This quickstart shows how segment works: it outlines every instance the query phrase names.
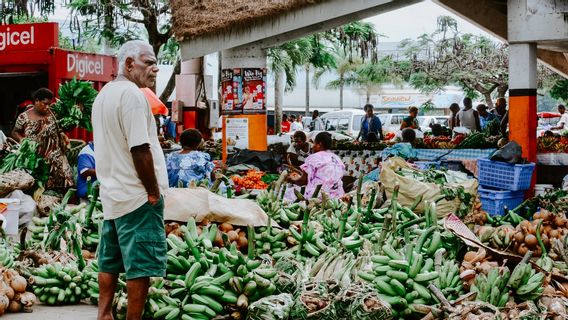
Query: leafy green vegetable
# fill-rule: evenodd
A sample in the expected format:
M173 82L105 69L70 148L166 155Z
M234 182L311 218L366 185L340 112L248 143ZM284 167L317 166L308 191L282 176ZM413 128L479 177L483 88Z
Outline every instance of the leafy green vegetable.
M77 127L81 127L87 129L88 131L92 131L91 116L92 105L98 92L92 87L92 83L87 81L81 81L74 78L74 79L61 85L58 93L59 97L56 103L52 106L52 110L57 118L58 124L62 130L67 131Z
M17 169L25 169L33 176L40 185L46 183L49 177L49 167L44 158L37 153L38 145L36 142L28 139L23 139L18 149L8 155L4 158L0 167L0 173L5 173Z

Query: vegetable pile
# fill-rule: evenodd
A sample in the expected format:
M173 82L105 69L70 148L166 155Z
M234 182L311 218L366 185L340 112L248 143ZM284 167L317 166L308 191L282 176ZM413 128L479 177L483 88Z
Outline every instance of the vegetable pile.
M51 106L51 110L55 115L59 126L63 131L68 131L76 127L80 127L92 131L91 115L92 105L98 93L93 87L91 82L78 80L74 78L60 86L58 93L59 98L56 103Z
M238 188L242 188L252 190L256 189L261 190L266 189L268 186L262 179L265 174L266 173L254 170L248 170L245 176L241 176L235 175L231 177L232 181Z

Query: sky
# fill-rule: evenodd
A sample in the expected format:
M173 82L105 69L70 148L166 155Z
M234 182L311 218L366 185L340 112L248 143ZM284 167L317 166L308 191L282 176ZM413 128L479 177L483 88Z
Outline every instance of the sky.
M448 15L454 17L458 22L458 29L463 33L486 34L483 30L443 8L429 0L369 18L364 20L374 23L378 32L386 36L381 41L397 42L407 38L415 38L424 33L430 33L435 31L438 16L443 15ZM68 15L69 11L64 8L58 8L55 13L50 18L61 23L69 23ZM63 31L68 26L60 26Z

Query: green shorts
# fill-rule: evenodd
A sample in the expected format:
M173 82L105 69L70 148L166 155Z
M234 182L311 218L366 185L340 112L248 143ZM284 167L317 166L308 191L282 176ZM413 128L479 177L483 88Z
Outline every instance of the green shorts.
M134 211L124 216L111 220L104 220L103 225L98 259L99 265L99 270L106 273L117 274L124 272L127 280L148 277L164 277L166 273L166 266L167 262L166 253L167 249L165 232L163 220L164 200L162 199L154 206L146 203Z

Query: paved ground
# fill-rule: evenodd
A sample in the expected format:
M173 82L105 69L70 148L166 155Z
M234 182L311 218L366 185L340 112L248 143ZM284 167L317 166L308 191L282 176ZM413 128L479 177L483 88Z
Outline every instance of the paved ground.
M33 306L33 313L17 313L19 314L8 313L1 317L4 320L96 320L97 316L97 307L93 305L83 304L71 306L56 306L52 307L39 304Z

